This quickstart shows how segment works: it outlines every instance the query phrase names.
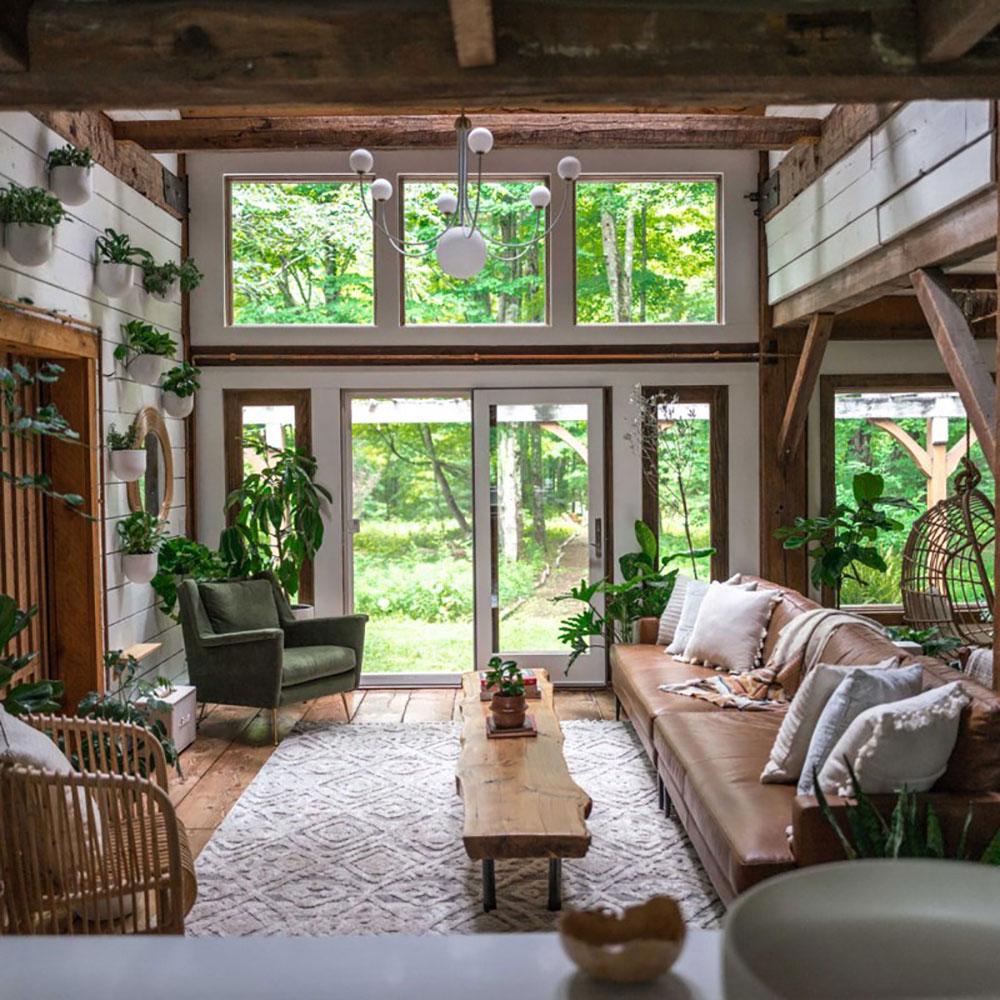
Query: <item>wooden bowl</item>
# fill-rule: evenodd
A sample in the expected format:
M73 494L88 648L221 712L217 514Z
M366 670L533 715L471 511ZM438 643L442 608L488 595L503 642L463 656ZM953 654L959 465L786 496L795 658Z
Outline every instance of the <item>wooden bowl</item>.
M559 918L558 929L564 950L578 967L596 979L618 983L635 983L651 981L666 972L674 964L682 949L685 936L685 926L678 904L670 897L658 896L640 905L628 908L619 914L608 910L568 910Z

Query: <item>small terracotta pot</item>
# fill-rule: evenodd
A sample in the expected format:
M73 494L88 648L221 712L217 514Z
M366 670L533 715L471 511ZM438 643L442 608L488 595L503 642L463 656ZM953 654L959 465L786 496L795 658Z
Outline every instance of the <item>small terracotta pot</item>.
M510 696L503 696L499 694L493 694L491 702L491 710L494 723L497 729L514 729L523 727L526 715L526 701L524 695Z

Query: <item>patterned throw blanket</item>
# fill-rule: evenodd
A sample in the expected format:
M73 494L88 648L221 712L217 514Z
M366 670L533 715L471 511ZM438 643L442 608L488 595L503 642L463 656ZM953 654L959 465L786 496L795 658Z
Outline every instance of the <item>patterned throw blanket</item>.
M885 633L874 621L838 609L818 608L797 615L783 627L767 664L757 669L741 673L723 673L713 676L660 685L660 689L668 693L705 700L724 708L743 710L771 710L782 708L791 698L788 688L794 692L801 680L821 659L829 640L836 629L848 624L860 625L880 635ZM793 678L798 682L790 685Z

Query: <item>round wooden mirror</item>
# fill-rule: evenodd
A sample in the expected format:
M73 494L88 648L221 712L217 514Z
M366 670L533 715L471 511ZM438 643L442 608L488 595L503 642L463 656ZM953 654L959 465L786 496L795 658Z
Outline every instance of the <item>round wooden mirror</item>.
M172 504L174 475L172 449L166 425L160 412L155 407L145 407L137 414L135 422L137 446L146 452L146 468L139 480L128 483L127 492L130 511L145 511L156 514L160 521L167 519Z

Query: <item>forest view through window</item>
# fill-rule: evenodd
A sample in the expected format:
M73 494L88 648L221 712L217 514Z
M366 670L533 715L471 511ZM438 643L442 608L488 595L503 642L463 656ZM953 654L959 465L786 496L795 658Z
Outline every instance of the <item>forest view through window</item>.
M885 574L868 568L860 571L864 584L845 579L840 602L844 605L875 604L899 605L903 548L915 520L936 502L954 494L954 478L965 449L967 423L961 400L956 392L865 392L836 392L834 431L835 452L833 464L837 502L853 504L852 478L861 471L874 471L885 478L885 495L904 498L912 503L912 509L894 509L891 516L903 525L900 530L880 536L879 548L889 567ZM981 491L992 498L993 478L978 442L970 431L969 455L982 475Z
M231 233L231 321L233 325L370 325L374 323L373 228L360 201L357 185L351 182L232 181L230 193Z
M578 324L669 324L718 322L717 181L707 179L614 182L592 181L578 183L576 191L576 315Z

